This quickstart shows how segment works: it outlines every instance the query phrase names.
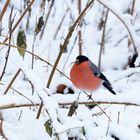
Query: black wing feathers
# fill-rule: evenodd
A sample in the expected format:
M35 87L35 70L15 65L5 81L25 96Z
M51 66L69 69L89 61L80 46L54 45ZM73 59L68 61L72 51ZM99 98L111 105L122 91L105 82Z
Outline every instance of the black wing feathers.
M103 80L103 86L109 90L112 94L116 95L115 90L114 92L111 84L108 80L104 75L104 74L100 72L100 71L95 64L93 64L90 60L90 67L93 72L93 74Z

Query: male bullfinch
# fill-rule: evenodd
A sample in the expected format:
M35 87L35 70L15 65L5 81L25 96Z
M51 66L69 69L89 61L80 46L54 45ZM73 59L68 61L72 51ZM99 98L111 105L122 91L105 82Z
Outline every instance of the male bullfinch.
M75 61L73 66L70 72L70 75L72 83L78 88L83 90L90 91L94 91L96 90L102 85L109 90L112 94L116 95L115 91L113 91L111 84L104 75L100 71L95 64L92 63L87 57L83 55L79 55L76 59L76 61Z

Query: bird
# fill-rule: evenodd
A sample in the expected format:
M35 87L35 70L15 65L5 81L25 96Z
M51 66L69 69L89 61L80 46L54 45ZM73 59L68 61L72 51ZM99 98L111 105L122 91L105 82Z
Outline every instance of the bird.
M70 77L73 84L73 85L79 89L86 91L95 91L100 88L101 84L102 85L113 94L116 95L116 93L113 89L111 84L104 74L100 71L98 67L87 57L83 55L78 55L80 56L77 56L75 61L70 71Z

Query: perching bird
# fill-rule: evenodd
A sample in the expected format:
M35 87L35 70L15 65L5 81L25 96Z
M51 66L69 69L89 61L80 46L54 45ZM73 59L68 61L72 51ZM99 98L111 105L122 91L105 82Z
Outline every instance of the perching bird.
M79 55L76 59L76 61L75 61L73 66L70 72L70 75L72 83L78 88L83 90L90 91L94 91L96 90L102 85L109 90L112 94L116 95L115 91L113 91L111 84L105 76L100 71L95 64L92 63L87 57L83 55Z

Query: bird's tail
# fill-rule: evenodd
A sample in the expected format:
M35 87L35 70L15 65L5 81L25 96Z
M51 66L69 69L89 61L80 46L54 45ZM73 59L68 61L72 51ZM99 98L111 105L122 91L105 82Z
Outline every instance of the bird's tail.
M113 90L111 84L109 82L109 84L105 82L103 82L103 86L109 90L112 94L116 95L115 91Z

